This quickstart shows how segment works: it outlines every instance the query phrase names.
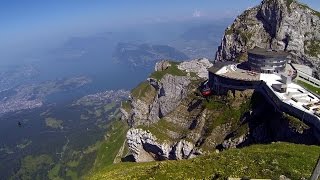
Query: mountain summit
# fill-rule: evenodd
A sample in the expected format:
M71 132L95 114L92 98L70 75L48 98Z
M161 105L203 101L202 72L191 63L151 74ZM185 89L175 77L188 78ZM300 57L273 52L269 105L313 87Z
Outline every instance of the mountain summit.
M235 20L225 31L221 44L216 53L216 60L222 61L225 60L236 60L240 61L246 58L246 53L248 49L252 49L256 46L264 48L270 48L278 50L284 50L290 52L295 60L309 64L316 67L316 70L319 75L320 53L320 13L312 9L305 5L293 0L263 0L261 4L245 11L239 16Z

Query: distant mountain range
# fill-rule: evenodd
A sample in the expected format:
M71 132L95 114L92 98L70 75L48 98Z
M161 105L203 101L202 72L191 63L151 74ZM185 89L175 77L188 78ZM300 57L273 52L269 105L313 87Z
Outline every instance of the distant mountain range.
M102 33L83 37L72 37L58 47L52 50L44 57L38 58L39 59L50 59L56 61L89 61L96 63L98 61L109 61L113 58L113 61L118 63L120 62L129 63L129 65L134 67L141 66L145 66L153 67L155 61L163 59L171 59L179 60L194 59L204 57L213 60L215 51L219 44L225 28L233 20L229 19L224 20L225 21L182 22L174 24L170 23L143 26L143 27L128 29L125 31L118 31ZM169 29L165 27L171 27Z
M170 46L166 45L157 45L147 44L125 43L121 42L123 43L118 43L118 44L115 49L112 56L114 61L118 63L122 63L129 64L135 67L148 66L148 67L153 66L157 61L167 59L165 60L171 59L169 60L173 59L178 61L190 59L187 55L180 51Z
M190 41L194 40L201 41L208 41L212 42L213 41L217 42L218 39L220 41L224 29L227 23L218 23L216 24L206 24L194 27L192 27L186 30L181 36L182 39Z
M190 57L190 59L204 58L213 59L215 54L215 51L219 45L225 28L231 20L227 19L222 22L207 23L191 26L193 27L186 28L184 32L176 39L168 45L175 47Z

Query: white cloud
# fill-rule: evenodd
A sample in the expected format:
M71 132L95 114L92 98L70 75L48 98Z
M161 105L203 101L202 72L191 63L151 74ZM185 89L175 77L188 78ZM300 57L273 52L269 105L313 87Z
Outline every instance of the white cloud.
M199 10L195 10L193 13L192 17L201 17L202 15L202 14Z

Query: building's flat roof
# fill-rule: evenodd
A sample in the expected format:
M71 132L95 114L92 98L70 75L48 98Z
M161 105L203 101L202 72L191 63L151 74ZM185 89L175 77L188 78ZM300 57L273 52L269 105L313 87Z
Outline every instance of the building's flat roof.
M214 73L215 73L225 66L230 65L236 63L232 61L216 61L212 64L214 65L208 69L209 72Z
M297 70L307 74L307 75L312 76L313 71L311 67L310 69L310 67L305 65L297 64L292 63L292 66Z
M215 74L229 78L240 80L251 81L259 81L260 77L259 78L259 73L254 72L247 70L242 69L237 67L238 65L239 64L230 63L232 64L228 63L230 64L223 66L217 70L216 69Z
M267 57L282 57L284 58L288 56L290 54L287 52L279 50L263 49L264 48L255 47L254 49L248 50L249 55L250 54L253 54L262 56Z
M287 84L282 83L281 74L272 74L257 73L237 68L237 64L230 64L230 63L224 66L216 66L213 72L218 75L226 77L231 79L251 81L260 81L260 80L264 81L278 98L285 103L293 107L301 110L307 113L314 115L319 114L317 117L320 121L320 99L316 96L301 86L297 84L292 82ZM285 93L275 91L271 86L275 84L281 87L286 87L287 89ZM282 74L283 75L292 76L291 71L292 73L292 67L288 64L284 72L289 74Z
M277 84L281 81L281 77L279 75L273 74L260 74L260 80L263 80L275 94L276 96L284 102L292 106L310 114L314 114L314 112L320 113L319 109L315 111L314 108L316 108L314 104L318 103L320 100L314 95L301 86L295 83L291 83L287 84L287 89L286 93L281 93L273 90L272 88L272 84ZM303 107L306 106L310 106L309 110Z

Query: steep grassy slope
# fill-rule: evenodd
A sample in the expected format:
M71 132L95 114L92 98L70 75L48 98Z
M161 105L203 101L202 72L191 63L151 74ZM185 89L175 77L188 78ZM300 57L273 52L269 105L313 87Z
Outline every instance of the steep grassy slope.
M188 160L174 161L168 161L145 163L123 163L117 164L103 168L88 178L89 179L147 179L151 178L160 179L195 179L210 178L224 179L227 177L242 177L278 179L280 175L284 175L290 178L295 179L306 178L310 177L312 171L320 152L320 146L311 146L282 143L274 143L267 145L255 145L241 149L234 149L222 152L223 153L214 153L210 155Z
M119 151L123 145L125 140L125 136L128 129L128 127L126 123L119 120L114 120L114 122L110 125L107 137L105 141L101 143L100 147L99 147L94 165L91 170L89 174L94 174L103 168L113 164L114 160L118 154Z

